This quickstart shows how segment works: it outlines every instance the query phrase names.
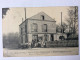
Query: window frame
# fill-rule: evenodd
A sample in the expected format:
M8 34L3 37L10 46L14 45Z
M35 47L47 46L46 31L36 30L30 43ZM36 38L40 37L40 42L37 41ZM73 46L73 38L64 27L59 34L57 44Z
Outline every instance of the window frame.
M42 27L42 32L47 32L48 30L47 31L47 27L48 29L47 24L43 24ZM46 25L46 29L44 29L44 25Z
M44 15L41 15L41 19L44 20L45 20L45 19Z
M33 38L34 37L36 37L36 41L35 42L38 42L38 35L37 34L33 34L32 37L33 42L34 41Z
M31 26L31 32L38 32L38 27L37 23L32 23ZM36 25L35 29L33 29L34 25Z

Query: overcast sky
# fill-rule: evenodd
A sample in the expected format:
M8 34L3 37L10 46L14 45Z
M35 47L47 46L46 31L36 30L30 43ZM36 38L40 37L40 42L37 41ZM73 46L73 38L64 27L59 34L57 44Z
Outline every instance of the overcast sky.
M12 33L19 32L19 25L20 25L22 21L22 17L24 20L25 16L24 8L9 8L11 9L7 11L7 15L5 17L2 21L2 27L3 31L2 29L4 35L5 34ZM26 10L26 17L28 18L42 11L43 12L47 13L46 14L54 19L55 17L56 24L59 24L61 20L61 13L62 11L62 16L63 16L62 20L65 21L65 19L67 16L67 12L69 8L70 7L27 7Z

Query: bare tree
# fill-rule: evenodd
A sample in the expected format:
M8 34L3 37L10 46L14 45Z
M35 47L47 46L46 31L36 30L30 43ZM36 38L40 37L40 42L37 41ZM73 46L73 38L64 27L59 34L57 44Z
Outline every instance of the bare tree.
M76 6L71 6L68 10L68 18L66 18L67 24L69 28L68 27L69 31L67 35L68 37L68 38L72 39L76 39L74 38L78 39L78 7Z
M69 33L74 33L75 34L78 29L78 7L77 6L73 6L69 8L68 11L68 18L66 18L66 20L69 26ZM77 30L76 31L76 29L77 29Z

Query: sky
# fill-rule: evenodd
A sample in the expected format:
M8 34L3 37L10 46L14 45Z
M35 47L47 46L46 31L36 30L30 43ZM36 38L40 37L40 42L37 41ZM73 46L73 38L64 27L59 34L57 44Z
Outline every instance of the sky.
M24 7L18 7L16 8L9 8L11 9L7 11L6 16L3 17L6 17L2 19L2 30L3 34L14 33L19 32L19 26L22 22L22 17L24 21L25 19L25 14ZM61 11L62 13L62 18L63 22L66 22L65 19L66 18L68 17L67 13L68 15L68 11L69 7L27 7L26 10L26 17L28 18L40 12L44 12L49 16L54 19L55 19L57 25L58 24L61 22Z

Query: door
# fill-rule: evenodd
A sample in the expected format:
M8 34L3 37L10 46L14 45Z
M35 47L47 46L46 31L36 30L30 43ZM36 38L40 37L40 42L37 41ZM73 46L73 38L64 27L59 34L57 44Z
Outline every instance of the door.
M51 34L51 41L54 41L54 34Z
M38 35L33 35L32 37L32 41L31 45L32 47L36 47L36 44L38 40Z

